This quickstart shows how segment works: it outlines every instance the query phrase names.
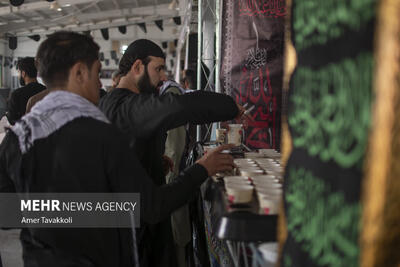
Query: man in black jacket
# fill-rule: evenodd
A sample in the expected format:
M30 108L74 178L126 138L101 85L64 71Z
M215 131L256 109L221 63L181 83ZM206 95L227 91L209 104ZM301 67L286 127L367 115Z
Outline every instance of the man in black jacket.
M39 73L51 91L45 98L34 106L31 112L26 115L8 131L0 147L0 192L58 192L62 193L71 192L91 193L112 192L140 192L140 216L142 221L148 223L156 223L169 217L170 213L188 201L198 187L208 176L225 169L232 169L233 159L228 155L220 153L221 148L200 159L196 164L182 173L176 183L166 186L156 187L140 164L134 152L129 149L127 140L107 119L95 105L99 100L99 90L101 86L99 75L101 64L98 58L99 47L90 37L72 32L56 32L40 45L37 55ZM132 236L129 229L97 228L31 228L22 230L21 237L25 267L79 266L114 267L134 266L132 243Z
M8 111L6 114L8 120L12 125L24 115L26 110L27 103L29 98L46 89L46 87L42 85L37 82L37 71L33 57L26 57L19 60L17 64L17 68L19 72L20 83L22 87L17 89L12 93L8 102Z
M242 115L244 110L241 106L236 104L231 97L222 94L200 91L183 95L176 95L168 93L162 96L158 96L158 89L166 79L165 70L165 57L160 47L152 41L141 39L135 41L129 45L120 62L119 69L122 76L117 88L110 92L100 101L99 108L103 111L110 121L131 138L131 145L134 145L139 159L150 176L157 185L165 184L165 176L162 159L164 149L166 131L189 123L198 124L229 120ZM142 261L142 266L177 266L175 255L170 220L166 220L158 225L150 225L144 229L145 233L141 232L142 237L139 238L139 251Z

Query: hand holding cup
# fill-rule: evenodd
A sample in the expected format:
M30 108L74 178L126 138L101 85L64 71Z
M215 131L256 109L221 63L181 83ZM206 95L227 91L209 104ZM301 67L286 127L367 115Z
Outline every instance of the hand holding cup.
M234 165L233 158L230 154L226 153L220 153L224 150L229 150L234 146L232 145L221 145L211 150L196 162L206 168L209 176L211 176L217 173L218 172L230 171L233 169Z

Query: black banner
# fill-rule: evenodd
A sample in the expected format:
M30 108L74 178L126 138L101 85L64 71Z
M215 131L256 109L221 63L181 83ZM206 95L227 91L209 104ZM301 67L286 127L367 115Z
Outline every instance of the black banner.
M292 40L296 50L298 62L290 81L288 107L288 121L293 147L285 172L284 196L288 235L284 248L281 266L285 267L300 266L359 266L359 242L361 211L360 201L364 159L366 151L371 120L373 67L373 48L375 13L375 0L293 0L291 14Z
M251 113L255 121L250 122L246 130L244 143L251 148L280 148L282 83L283 69L284 19L286 13L285 0L238 0L236 1L224 1L222 21L222 50L221 83L222 90L233 97L240 104L248 104L248 107L255 106Z

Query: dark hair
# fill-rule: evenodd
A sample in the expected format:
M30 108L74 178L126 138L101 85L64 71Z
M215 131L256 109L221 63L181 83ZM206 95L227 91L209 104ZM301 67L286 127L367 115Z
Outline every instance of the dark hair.
M64 86L68 78L69 72L72 66L78 62L84 62L90 69L93 63L99 58L99 46L93 41L92 37L74 32L60 31L49 36L39 47L36 57L36 62L40 77L42 78L45 84L49 87Z
M28 76L32 78L36 78L37 76L37 70L35 65L35 61L33 57L25 57L20 59L19 59L17 63L17 69L25 72Z
M155 43L149 40L145 39L140 39L131 43L126 50L120 61L119 65L119 69L122 75L123 76L127 74L130 70L135 61L139 59L142 60L144 65L147 65L150 61L149 56L160 57L165 59L165 55L160 47Z
M185 76L183 80L188 82L190 90L191 89L195 89L197 86L197 73L192 69L186 69L184 72Z

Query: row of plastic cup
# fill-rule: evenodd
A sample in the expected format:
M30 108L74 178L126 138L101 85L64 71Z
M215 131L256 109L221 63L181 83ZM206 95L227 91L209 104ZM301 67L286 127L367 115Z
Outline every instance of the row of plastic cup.
M248 177L244 176L230 176L224 177L225 188L228 196L229 201L236 203L246 203L252 201L254 189L256 192L257 196L262 213L267 214L276 214L278 210L279 202L281 198L282 194L282 185L278 181L275 176L267 175Z

